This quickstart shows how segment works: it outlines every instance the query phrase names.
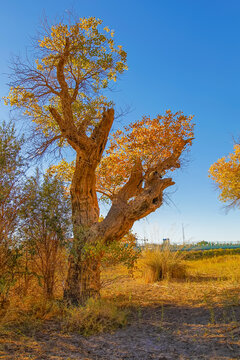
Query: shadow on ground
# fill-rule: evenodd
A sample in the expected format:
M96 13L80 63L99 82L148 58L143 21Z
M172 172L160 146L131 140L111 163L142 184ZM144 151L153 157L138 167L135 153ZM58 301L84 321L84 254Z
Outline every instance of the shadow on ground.
M78 334L61 334L53 322L47 323L45 328L31 336L21 336L13 338L1 337L0 342L0 359L9 360L25 360L29 359L38 360L118 360L122 359L141 360L156 359L160 360L189 359L214 359L218 360L225 359L240 359L240 306L216 307L188 307L166 305L159 307L136 308L130 317L130 323L126 328L120 329L114 333L97 335L86 338Z

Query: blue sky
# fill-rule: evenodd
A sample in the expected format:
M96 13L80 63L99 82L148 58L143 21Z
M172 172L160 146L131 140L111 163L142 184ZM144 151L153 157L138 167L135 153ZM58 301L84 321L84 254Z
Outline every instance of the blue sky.
M169 191L166 204L146 219L136 223L134 229L140 237L150 237L154 241L160 241L164 237L168 237L173 241L182 242L182 224L184 224L186 241L240 241L240 210L233 210L227 213L218 199L218 193L213 183L208 177L208 170L211 164L221 157L231 152L233 148L233 137L240 137L240 2L232 0L195 0L120 0L76 0L72 1L60 0L44 0L36 2L31 0L12 0L1 4L0 21L1 52L0 63L0 97L6 95L8 91L6 75L11 55L25 54L33 36L37 33L43 13L52 21L72 10L79 17L95 16L102 19L105 25L115 30L115 40L127 51L129 71L123 75L113 96L118 106L130 105L132 110L122 122L136 121L144 114L154 116L168 109L181 110L186 114L194 114L196 125L195 140L187 164L173 176L177 184ZM1 120L9 118L9 110L0 102Z

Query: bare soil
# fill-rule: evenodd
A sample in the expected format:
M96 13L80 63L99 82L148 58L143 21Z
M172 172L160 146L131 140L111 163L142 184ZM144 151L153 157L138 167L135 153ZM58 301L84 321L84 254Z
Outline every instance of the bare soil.
M2 335L0 339L0 359L9 360L25 360L29 359L40 360L121 360L125 359L132 360L145 360L156 359L160 360L189 359L212 359L221 360L240 359L240 306L234 306L227 308L217 307L209 309L205 307L193 307L166 305L162 306L140 307L132 311L129 321L129 325L112 333L106 333L85 338L78 334L63 334L55 322L48 322L42 330L27 336L20 335L14 337Z

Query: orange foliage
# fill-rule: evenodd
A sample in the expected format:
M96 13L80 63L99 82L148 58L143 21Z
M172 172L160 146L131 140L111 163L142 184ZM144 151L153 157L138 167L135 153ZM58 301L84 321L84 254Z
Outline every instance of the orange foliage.
M240 145L234 145L234 152L230 154L226 157L220 159L210 167L209 171L209 175L217 184L221 192L219 197L221 201L230 203L231 206L240 206Z
M188 117L179 112L173 113L168 109L164 115L159 115L153 119L145 116L140 120L125 127L124 130L119 130L112 134L110 141L110 145L101 161L96 173L97 177L97 191L108 196L110 198L126 183L129 178L134 165L137 161L141 161L145 178L156 167L159 163L170 157L173 152L182 151L182 144L184 140L193 138L193 129L194 125L192 121L193 116ZM58 165L50 167L49 173L56 173L67 182L71 181L75 166L75 161L69 163L63 159ZM169 170L173 171L176 167L174 166ZM190 139L188 147L192 142ZM160 175L164 176L165 172Z

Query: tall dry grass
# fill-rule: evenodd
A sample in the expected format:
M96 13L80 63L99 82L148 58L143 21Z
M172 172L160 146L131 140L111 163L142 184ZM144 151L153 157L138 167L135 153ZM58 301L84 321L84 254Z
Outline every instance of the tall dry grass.
M98 333L108 332L113 330L117 328L125 326L127 322L127 311L119 308L117 305L112 302L101 299L96 299L90 298L85 306L79 307L67 308L62 324L63 330L73 332L77 332L87 336Z
M146 282L146 283L150 283L159 281L165 279L185 279L187 272L187 265L184 260L185 254L180 251L171 251L169 247L156 246L155 248L151 249L146 249L143 253L137 264L138 269L142 272L142 275Z

